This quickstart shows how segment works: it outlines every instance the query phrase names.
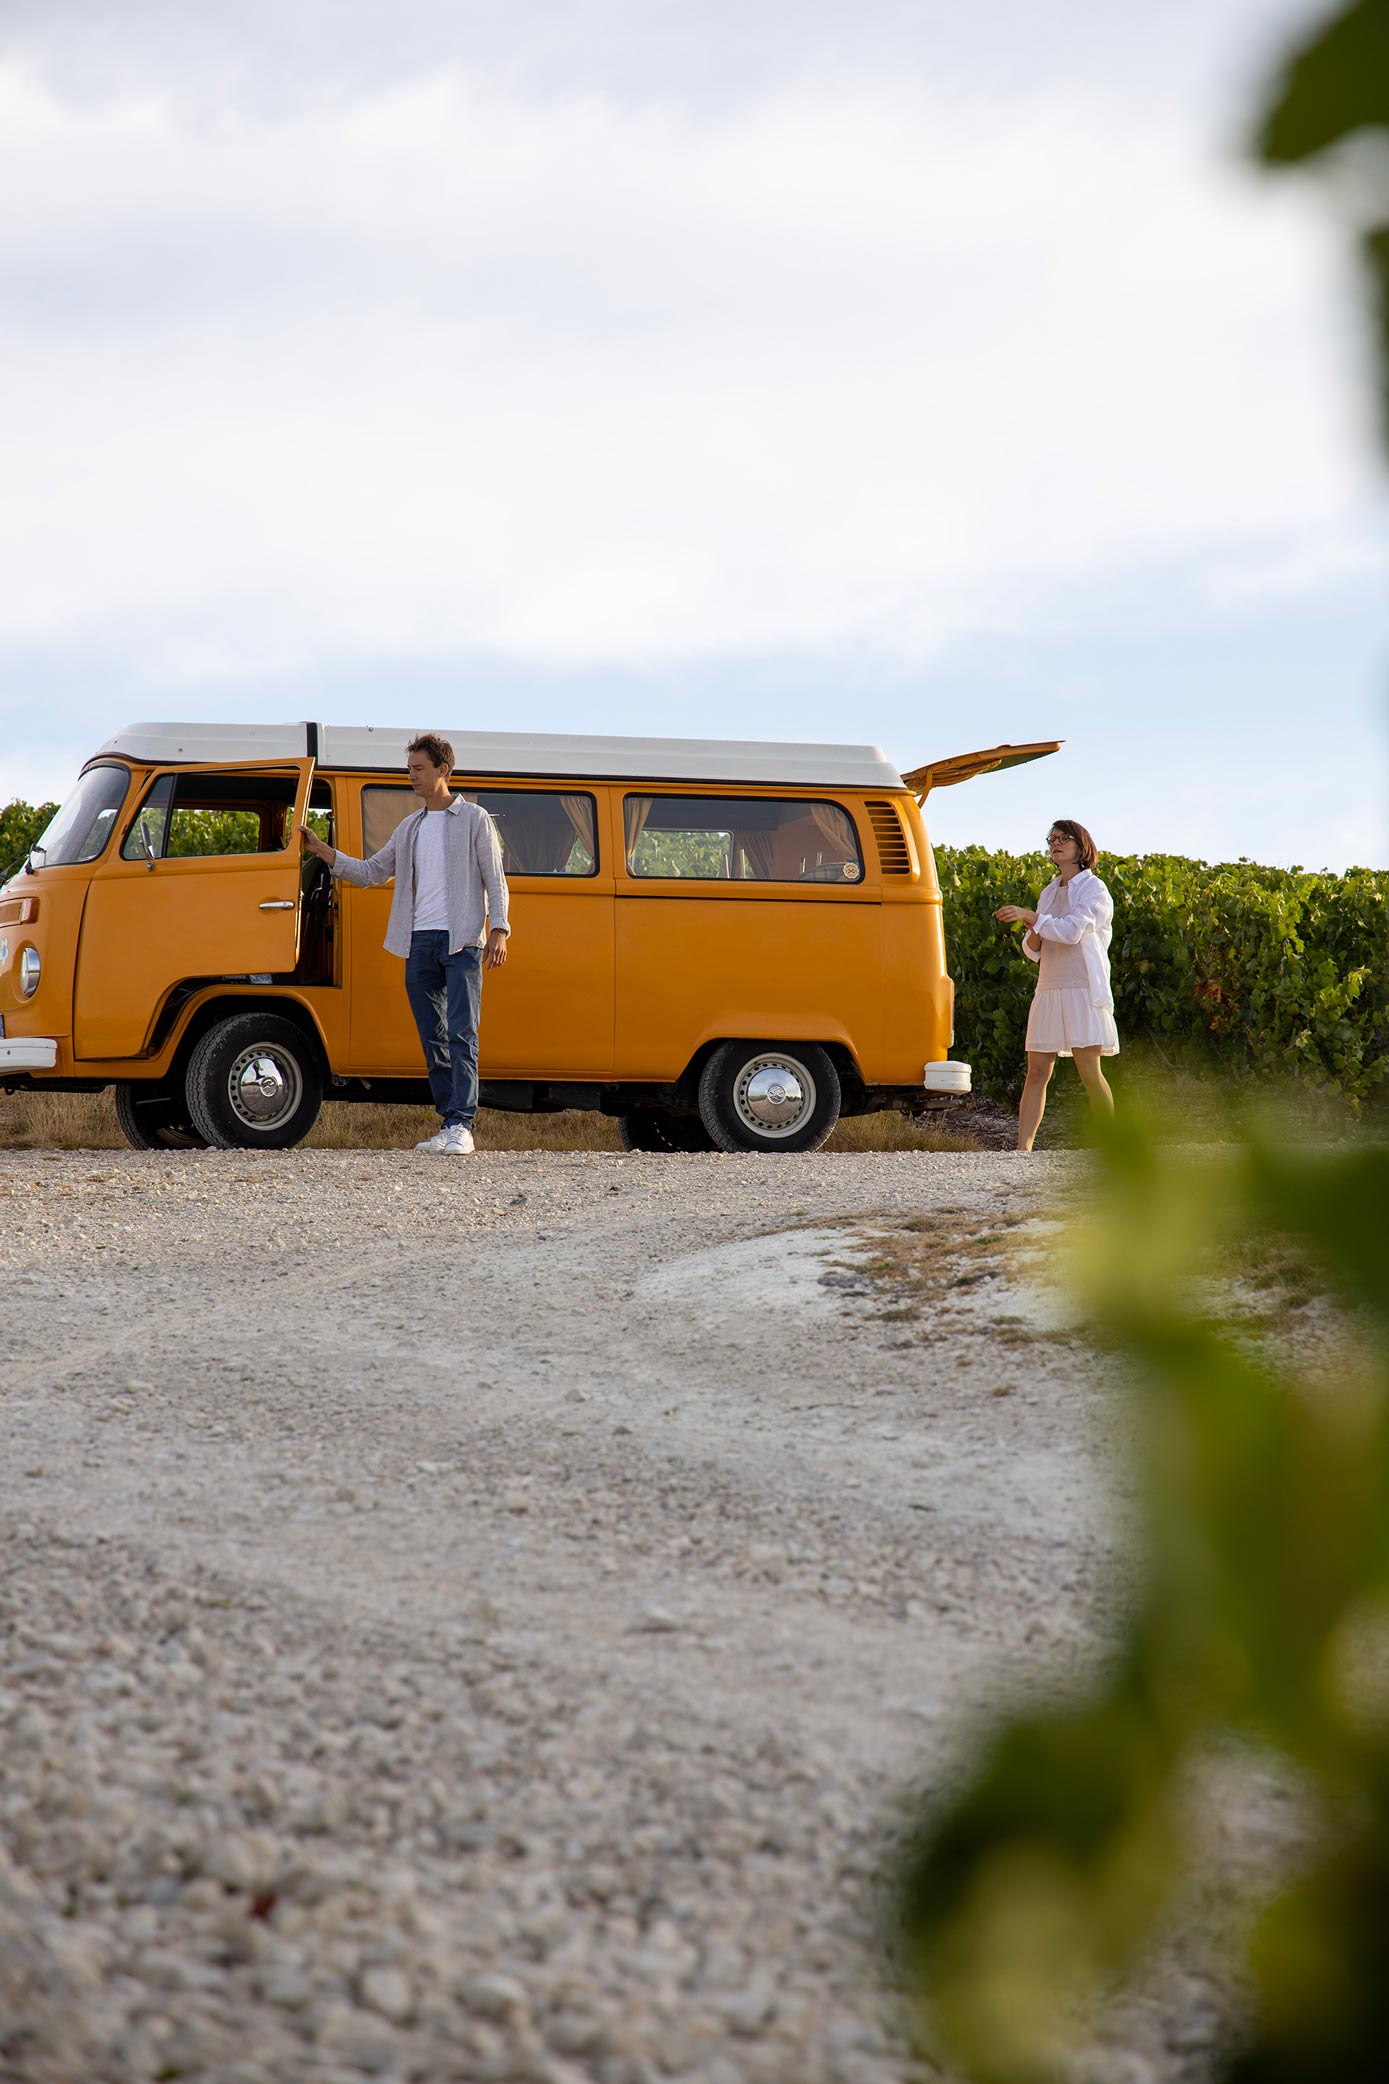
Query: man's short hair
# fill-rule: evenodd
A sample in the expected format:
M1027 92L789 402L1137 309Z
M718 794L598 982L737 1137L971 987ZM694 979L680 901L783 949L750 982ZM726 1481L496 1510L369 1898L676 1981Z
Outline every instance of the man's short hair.
M425 754L436 767L446 767L452 770L455 764L453 746L437 733L427 732L414 737L407 746L407 756L419 752Z

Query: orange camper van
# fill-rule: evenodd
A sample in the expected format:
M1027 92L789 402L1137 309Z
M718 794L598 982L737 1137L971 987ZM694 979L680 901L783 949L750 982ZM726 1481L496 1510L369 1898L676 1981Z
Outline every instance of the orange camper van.
M480 1039L483 1104L525 1111L592 1106L617 1117L629 1149L800 1152L820 1146L841 1114L922 1107L969 1091L969 1065L952 1060L953 987L946 968L941 898L920 806L931 789L1055 751L1057 742L997 747L899 773L875 746L459 733L454 784L496 820L512 895L512 959L486 982ZM352 855L373 854L415 804L403 778L407 733L388 729L145 723L118 733L93 758L35 848L0 889L0 1088L114 1092L121 1129L134 1147L288 1147L309 1133L323 1099L428 1102L422 1058L397 962L382 949L390 891L337 884L294 834L305 821Z

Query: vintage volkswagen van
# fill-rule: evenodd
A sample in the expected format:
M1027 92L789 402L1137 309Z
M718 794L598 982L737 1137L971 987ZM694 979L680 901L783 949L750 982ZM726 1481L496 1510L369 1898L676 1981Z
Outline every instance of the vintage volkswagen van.
M946 967L940 893L920 808L929 789L1054 751L1057 742L990 749L899 774L876 747L457 733L455 786L484 805L497 824L513 898L511 960L486 980L480 1040L483 1104L523 1110L595 1107L618 1117L629 1149L797 1152L819 1147L840 1116L968 1092L969 1066L951 1060L953 989ZM416 803L403 778L407 732L313 725L229 726L145 723L121 732L100 749L29 857L0 889L0 1087L95 1091L113 1083L120 1125L133 1146L280 1147L296 1144L311 1128L323 1098L426 1102L429 1095L399 963L382 946L391 892L336 883L294 833L303 821L355 856L374 853Z

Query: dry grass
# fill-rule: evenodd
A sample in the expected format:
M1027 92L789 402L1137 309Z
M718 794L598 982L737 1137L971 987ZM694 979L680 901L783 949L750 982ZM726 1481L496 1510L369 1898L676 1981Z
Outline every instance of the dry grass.
M481 1148L507 1150L614 1151L620 1148L616 1122L595 1111L568 1111L557 1114L534 1114L481 1110L477 1125L477 1141ZM431 1108L327 1102L305 1145L309 1148L346 1149L407 1149L438 1132L439 1118Z
M111 1095L37 1094L0 1095L0 1149L87 1149L124 1147L124 1140L116 1124Z
M925 1118L919 1123L911 1122L893 1110L847 1118L838 1125L825 1146L829 1152L920 1151L975 1151L984 1147L950 1112Z
M832 1274L840 1275L847 1293L866 1311L865 1320L894 1328L893 1345L930 1345L974 1331L1001 1362L1016 1350L1040 1345L1074 1349L1089 1333L1079 1321L1050 1326L1029 1316L987 1308L987 1299L1010 1300L1009 1280L1030 1284L1030 1262L1038 1246L1038 1230L1053 1227L1045 1211L989 1215L977 1210L945 1206L904 1216L895 1211L865 1220L863 1215L839 1219L849 1241L848 1256L826 1262ZM979 1299L985 1307L965 1321L951 1306ZM989 1392L999 1396L1010 1394L1014 1384L1002 1382Z
M973 1287L1000 1274L1010 1242L1009 1234L1025 1221L1020 1215L1004 1215L991 1219L952 1208L904 1217L892 1215L863 1230L861 1217L854 1221L869 1255L842 1265L877 1288L886 1305L879 1314L894 1319L912 1319L957 1291Z
M125 1148L125 1141L116 1122L112 1096L107 1092L97 1095L39 1093L0 1097L0 1149L78 1149ZM320 1149L406 1149L436 1132L439 1120L431 1108L327 1102L305 1146ZM615 1150L619 1147L616 1123L595 1112L568 1112L556 1115L531 1115L484 1111L479 1121L479 1142L496 1149Z
M109 1091L99 1095L36 1093L0 1097L0 1149L88 1149L125 1148ZM479 1146L496 1150L615 1151L620 1148L616 1122L594 1111L530 1114L482 1110L478 1125ZM325 1105L305 1147L324 1149L408 1149L437 1129L437 1117L427 1108L330 1102ZM839 1125L825 1148L832 1152L973 1150L980 1147L967 1133L907 1122L895 1112L850 1118Z

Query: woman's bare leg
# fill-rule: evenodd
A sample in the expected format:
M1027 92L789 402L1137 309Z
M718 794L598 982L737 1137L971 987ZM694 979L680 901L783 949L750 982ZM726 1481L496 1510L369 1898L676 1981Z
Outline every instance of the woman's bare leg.
M1047 1089L1055 1062L1055 1054L1029 1051L1026 1079L1020 1103L1017 1147L1019 1151L1030 1152L1044 1113Z
M1073 1055L1077 1070L1084 1085L1092 1108L1099 1113L1112 1115L1114 1110L1113 1094L1104 1076L1101 1064L1101 1049L1097 1046L1074 1049Z

